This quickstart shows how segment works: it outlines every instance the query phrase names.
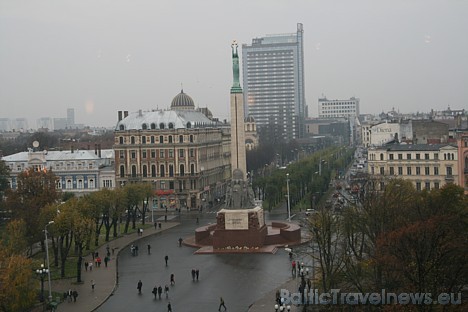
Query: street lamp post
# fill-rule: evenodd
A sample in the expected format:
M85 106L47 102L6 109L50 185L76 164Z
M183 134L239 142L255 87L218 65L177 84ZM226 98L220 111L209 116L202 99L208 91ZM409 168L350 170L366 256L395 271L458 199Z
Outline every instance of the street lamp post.
M292 221L291 220L291 213L290 200L289 183L289 173L286 174L287 178L287 196L288 212L288 222Z
M47 226L54 223L54 221L49 221L49 223L45 225L45 230L44 228L45 236L45 244L46 252L47 270L48 278L49 296L49 304L52 300L51 281L50 270L50 265L49 256L48 245L47 230Z
M47 275L49 271L48 269L44 267L44 264L41 264L41 268L36 270L36 274L40 277L41 285L40 302L44 302L44 281L45 275Z

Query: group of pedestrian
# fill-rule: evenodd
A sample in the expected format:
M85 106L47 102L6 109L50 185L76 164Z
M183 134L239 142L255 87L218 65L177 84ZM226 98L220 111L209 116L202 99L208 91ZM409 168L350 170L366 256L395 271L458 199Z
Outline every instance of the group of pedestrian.
M85 271L88 271L88 267L90 272L91 270L92 272L93 266L93 262L91 261L92 262L88 262L86 259L84 262Z
M160 222L154 222L154 227L156 231L159 226L159 229L162 229L162 223Z
M160 301L162 298L163 289L161 285L158 286L158 287L155 285L152 291L153 295L154 293L154 299L159 298ZM169 286L166 284L164 288L165 298L168 299L169 297Z
M138 256L138 245L132 244L130 249L131 251L132 256Z
M191 272L192 277L192 281L196 281L194 280L198 281L199 279L199 269L197 268L198 269L193 268Z
M68 302L76 302L76 298L78 297L78 292L75 290L69 289L68 291L63 294L64 298L64 302L67 298L68 300Z

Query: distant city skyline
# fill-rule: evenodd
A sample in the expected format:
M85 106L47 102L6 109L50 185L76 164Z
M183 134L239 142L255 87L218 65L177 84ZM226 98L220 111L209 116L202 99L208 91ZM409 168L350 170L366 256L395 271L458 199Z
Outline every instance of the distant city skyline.
M75 122L91 126L110 127L116 126L118 110L136 111L168 108L181 89L193 98L197 107L208 107L219 119L229 119L229 90L232 83L230 52L232 39L236 39L240 45L250 43L252 39L270 34L295 33L297 23L304 23L305 96L310 118L318 116L318 99L324 95L329 99L360 98L360 112L375 114L394 108L403 113L447 109L460 109L468 107L468 56L468 22L465 17L468 7L468 1L405 0L385 1L357 0L353 1L273 1L269 0L224 2L212 0L190 1L120 1L106 2L89 0L60 2L51 1L27 2L0 0L0 107L0 118L27 118L31 127L40 118L65 116L66 108L75 108Z

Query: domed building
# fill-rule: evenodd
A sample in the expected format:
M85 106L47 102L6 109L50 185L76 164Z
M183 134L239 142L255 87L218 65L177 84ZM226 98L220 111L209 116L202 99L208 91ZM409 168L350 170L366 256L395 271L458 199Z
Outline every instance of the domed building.
M173 98L171 105L171 109L174 110L194 110L195 108L194 102L192 98L190 96L183 92L183 88L180 93Z
M154 192L153 203L153 208L203 209L218 201L226 193L226 181L231 177L230 154L230 135L228 125L210 119L200 111L195 109L194 100L182 90L172 101L169 110L138 111L133 113L118 111L118 120L114 133L114 138L116 185L124 185L128 183L151 183Z

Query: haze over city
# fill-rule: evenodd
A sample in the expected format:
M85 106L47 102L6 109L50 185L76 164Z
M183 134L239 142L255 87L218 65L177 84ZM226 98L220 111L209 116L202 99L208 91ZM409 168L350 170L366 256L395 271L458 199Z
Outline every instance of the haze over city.
M345 1L246 1L219 1L211 0L189 1L10 1L0 0L0 118L28 118L31 127L39 117L65 117L67 108L74 108L76 122L88 125L110 127L115 126L118 110L134 111L169 108L172 99L182 89L194 99L196 107L208 107L219 119L229 119L229 89L232 83L231 41L236 39L240 45L267 34L294 33L298 22L304 25L305 92L310 117L317 117L317 99L323 95L331 99L361 98L361 113L377 113L393 109L406 112L467 108L468 83L468 1L405 0L375 1L367 0Z

